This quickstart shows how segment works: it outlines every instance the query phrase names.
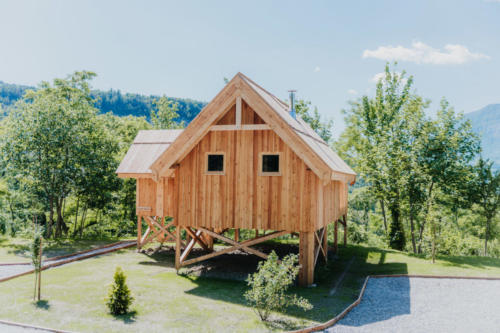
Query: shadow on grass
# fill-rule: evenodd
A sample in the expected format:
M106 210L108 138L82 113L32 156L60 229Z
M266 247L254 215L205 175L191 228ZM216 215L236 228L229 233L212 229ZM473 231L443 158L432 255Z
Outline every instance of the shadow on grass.
M296 330L304 326L299 324L295 321L288 320L284 318L269 318L269 320L264 322L263 322L266 327L271 330L289 331Z
M119 320L126 324L131 324L135 322L136 320L137 315L137 311L135 310L131 310L133 311L129 311L127 314L119 315L113 315L113 317L117 320Z
M324 322L332 318L342 311L358 297L361 288L367 275L372 274L407 274L408 270L406 263L393 262L385 263L386 254L392 250L384 250L376 248L369 248L354 246L349 246L345 248L340 248L337 256L330 252L328 261L325 265L323 260L319 261L315 271L315 281L318 287L312 288L291 287L289 291L305 298L315 307L308 312L294 306L279 312L279 313L300 319L317 322ZM245 282L232 281L206 277L193 277L187 275L183 276L197 285L185 293L231 303L247 306L243 294L248 288ZM345 275L341 290L329 297L329 292L342 274L352 257L355 257L354 261ZM390 316L396 316L409 313L410 309L409 302L403 304ZM281 318L270 325L297 325L292 322L287 324ZM409 300L409 284L407 289L403 291L402 298ZM239 266L247 264L241 256Z
M34 303L34 304L37 308L45 310L49 310L50 309L50 305L48 300L40 300L35 302Z

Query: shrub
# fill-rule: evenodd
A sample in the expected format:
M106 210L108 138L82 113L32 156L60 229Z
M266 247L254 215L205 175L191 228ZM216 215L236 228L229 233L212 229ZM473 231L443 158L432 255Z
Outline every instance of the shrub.
M244 294L245 298L263 321L267 320L271 312L276 310L285 308L294 305L306 310L312 309L312 305L304 298L293 295L287 295L286 291L293 282L299 271L299 267L296 265L298 261L297 255L286 255L280 263L278 257L273 250L266 260L259 263L257 271L248 277L247 281L251 289Z
M110 288L106 304L110 311L114 315L119 315L126 314L133 300L133 298L127 285L126 284L126 277L124 273L120 267L117 267L114 276L114 283Z

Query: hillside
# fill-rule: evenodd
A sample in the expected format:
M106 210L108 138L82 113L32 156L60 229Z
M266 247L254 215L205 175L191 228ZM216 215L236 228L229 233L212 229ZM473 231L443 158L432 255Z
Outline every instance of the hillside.
M498 145L500 142L500 104L491 104L477 111L465 114L465 117L471 121L474 131L481 136L483 152L483 157L488 158L494 161L494 165L496 169L500 169L500 149Z
M97 101L95 106L104 113L111 112L117 115L122 116L132 115L135 116L144 116L149 118L150 111L152 106L152 101L160 96L134 94L128 93L122 93L118 90L112 90L104 91L96 90L92 92ZM0 105L5 109L11 106L23 96L24 92L28 89L34 89L34 87L5 83L0 80ZM190 99L177 98L173 97L168 98L177 102L179 106L179 120L188 123L199 113L206 103Z

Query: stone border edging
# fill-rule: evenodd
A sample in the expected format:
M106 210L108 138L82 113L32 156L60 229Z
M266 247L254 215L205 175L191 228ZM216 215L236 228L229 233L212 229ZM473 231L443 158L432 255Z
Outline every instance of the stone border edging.
M343 318L354 308L360 303L364 295L367 284L370 278L393 278L397 277L418 278L450 279L460 279L483 280L500 280L500 277L485 277L463 276L453 276L431 275L419 275L399 274L395 274L391 275L390 274L386 275L369 275L366 277L358 298L338 315L330 320L324 323L306 328L287 332L288 333L310 333L318 331L324 330L334 325Z
M60 333L71 333L73 332L62 330L60 330L49 328L37 326L25 324L14 322L3 320L0 319L0 324L6 324L4 325L14 326L32 329L39 330L43 330L51 332Z
M61 257L69 257L78 255L98 250L107 248L118 245L122 243L131 242L128 245L118 248L109 249L105 251L90 254L66 260L61 261L43 266L42 271L50 268L55 267L76 261L86 259L95 256L106 254L115 251L131 247L136 245L136 241L121 241L114 243L110 244L97 248L91 250L87 250L74 253L70 255L60 256ZM17 274L0 279L0 283L14 278L33 273L34 269L28 271ZM56 258L52 260L57 260Z

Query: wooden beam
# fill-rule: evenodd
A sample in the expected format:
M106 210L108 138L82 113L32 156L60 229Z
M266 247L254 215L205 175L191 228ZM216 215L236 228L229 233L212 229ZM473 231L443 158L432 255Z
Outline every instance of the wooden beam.
M182 267L188 265L212 258L214 257L240 249L250 253L255 254L265 259L268 256L261 252L248 247L288 233L287 231L280 231L274 232L265 236L260 237L240 243L234 241L228 238L203 228L198 229L216 238L218 238L234 246L225 249L192 259L186 261L182 263Z
M138 216L137 225L137 249L140 250L142 246L141 240L142 236L142 217L140 216Z
M190 227L185 227L186 232L195 240L195 244L197 242L202 246L204 250L209 251L209 249L207 245L201 240L200 236L202 232L199 230L195 232L192 231Z
M299 277L299 284L302 286L308 286L314 283L314 250L315 244L314 235L315 231L312 232L300 232L299 251L299 262L300 266Z
M175 267L177 271L178 271L181 266L180 263L181 243L181 228L178 224L176 227L176 237L175 256Z
M242 100L240 96L239 95L236 99L236 127L238 130L241 126L242 104Z
M266 124L244 124L242 125L214 125L210 127L211 132L212 131L233 131L240 130L245 131L266 130L270 130L271 128Z
M194 247L196 243L198 238L201 234L202 232L199 230L195 232L197 233L193 233L193 237L189 243L180 257L180 261L179 259L181 265ZM189 227L187 227L185 228L186 232L188 230L192 232Z
M235 234L234 239L237 242L239 242L240 234L240 229L238 228L237 227L234 231Z

